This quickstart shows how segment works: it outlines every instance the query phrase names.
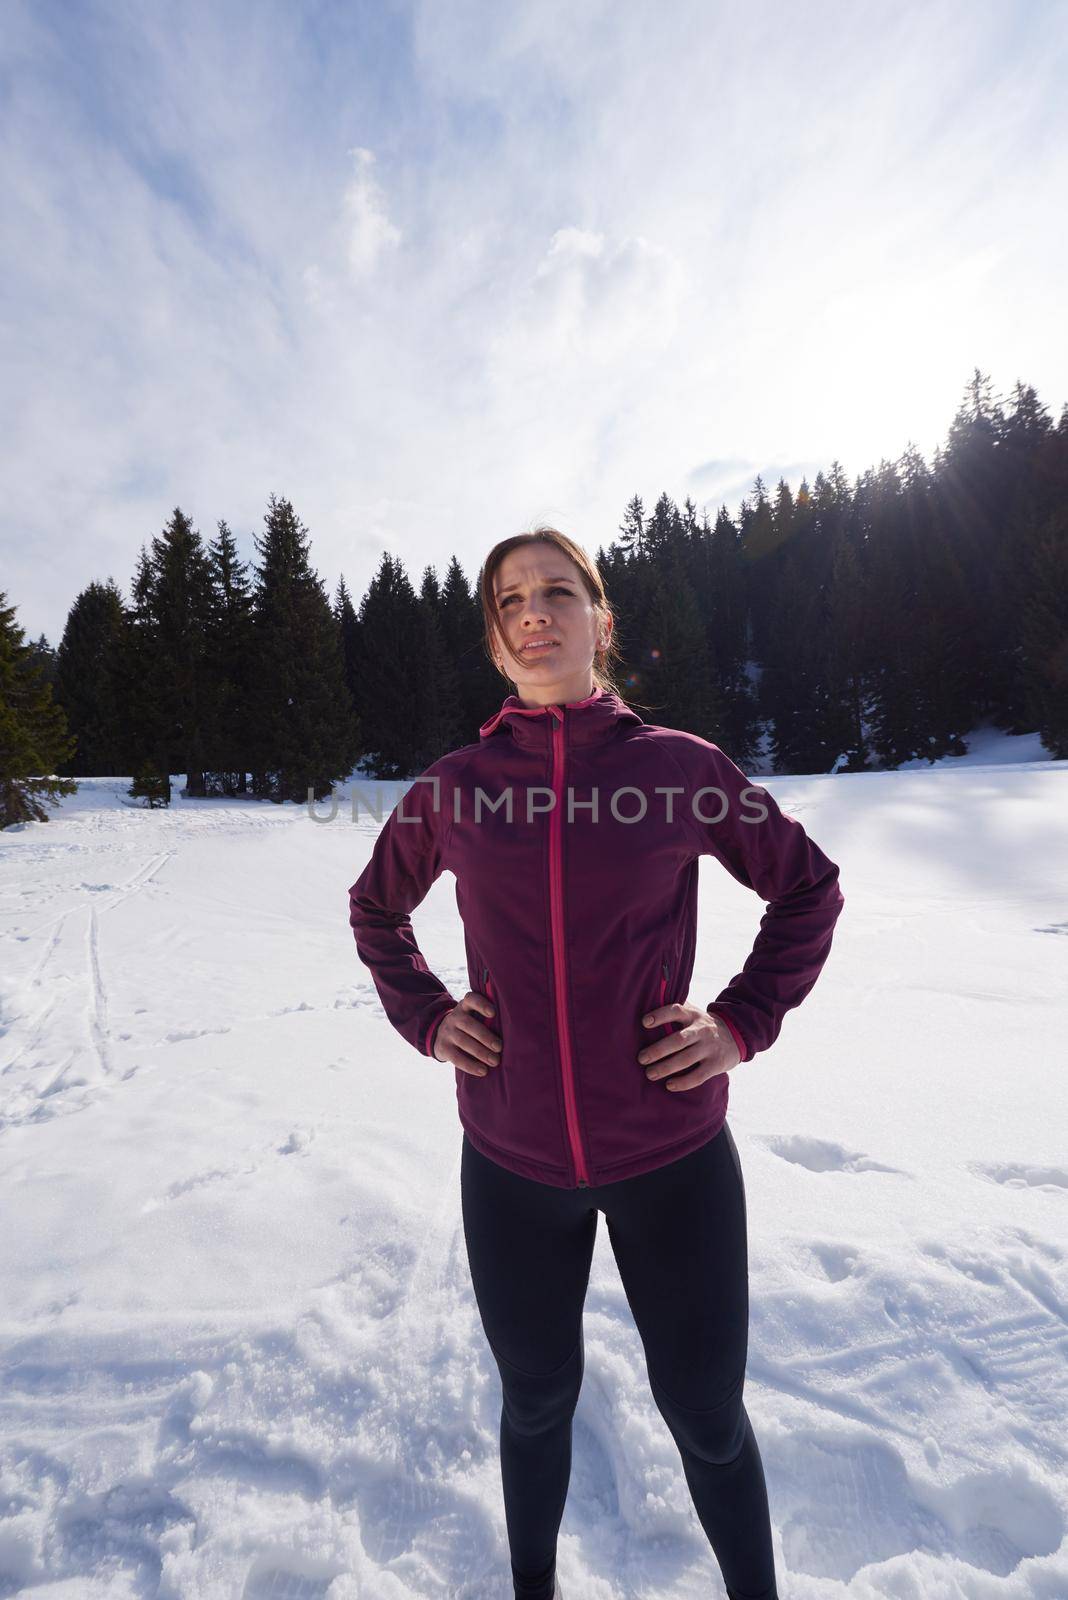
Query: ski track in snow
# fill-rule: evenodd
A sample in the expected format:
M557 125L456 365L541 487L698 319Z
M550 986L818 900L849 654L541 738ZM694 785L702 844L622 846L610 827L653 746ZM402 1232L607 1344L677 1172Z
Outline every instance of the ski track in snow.
M95 1281L93 1251L46 1277L17 1320L0 1312L0 1595L228 1600L503 1600L510 1591L498 1463L499 1383L470 1292L460 1211L459 1143L448 1093L434 1103L456 1155L405 1210L406 1122L427 1115L412 1051L391 1041L370 978L338 931L336 958L309 999L291 986L281 944L272 1005L235 991L227 1021L198 1025L198 991L180 984L154 1008L127 1004L153 937L180 939L189 910L167 911L191 851L226 837L238 893L245 848L299 849L295 809L190 802L149 814L120 804L118 780L93 780L51 821L0 834L0 1200L12 1232L37 1225L20 1187L42 1165L60 1186L77 1164L92 1169L94 1146L67 1133L106 1109L106 1126L122 1128L127 1100L151 1076L160 1095L192 1044L225 1064L237 1065L264 1030L318 1029L300 1071L330 1081L282 1137L257 1101L237 1120L224 1156L190 1146L182 1170L142 1157L143 1101L126 1146L138 1196L128 1228L158 1228L156 1300L125 1313L114 1275ZM876 1117L866 1146L809 1132L762 1132L747 1107L753 1130L737 1133L750 1197L765 1221L751 1237L751 1324L746 1399L767 1469L782 1595L797 1599L1068 1600L1068 1226L1068 1163L1006 1158L960 1158L952 1175L959 1207L937 1235L912 1224L926 1175L919 1164L880 1154ZM572 1600L720 1596L723 1586L690 1502L676 1450L648 1390L644 1359L601 1222L585 1312L585 1378L574 1425L572 1479L560 1537L560 1578ZM360 1106L359 1161L402 1182L377 1190L356 1162L340 1192L364 1207L333 1216L333 1267L280 1289L277 1312L219 1296L218 1310L166 1299L172 1228L212 1245L275 1188L298 1210L334 1180L332 1098L352 1025L372 1030L388 1074L409 1076L396 1112ZM1053 1005L1039 972L1025 989L927 979L918 942L936 918L969 929L991 901L932 893L928 912L873 908L870 920L915 967L894 986L933 989L956 1011L986 1000ZM361 825L328 860L332 890L355 876L377 829ZM790 781L814 834L835 780ZM257 925L299 938L299 913L256 908ZM468 981L458 945L435 969L458 996ZM227 885L204 872L201 904L229 912ZM864 1002L882 986L875 961L859 972L853 994ZM792 1208L780 1217L760 1197L781 1181ZM104 1263L123 1256L121 1230L102 1239ZM7 1268L3 1272L32 1291L34 1267ZM1037 916L1033 932L1065 932L1068 923Z
M110 894L110 898L64 909L50 924L44 947L23 985L23 999L41 1004L34 1016L21 1018L21 1029L0 1016L5 1049L0 1059L0 1075L5 1081L0 1126L59 1114L61 1102L55 1098L81 1089L73 1103L84 1102L87 1093L107 1080L113 1072L111 1032L108 1013L108 995L100 958L100 920L154 880L159 870L176 854L173 848L158 852L132 872L117 888L110 884L73 884L68 893ZM48 1059L49 1041L54 1032L64 1034L70 1042L58 1061Z

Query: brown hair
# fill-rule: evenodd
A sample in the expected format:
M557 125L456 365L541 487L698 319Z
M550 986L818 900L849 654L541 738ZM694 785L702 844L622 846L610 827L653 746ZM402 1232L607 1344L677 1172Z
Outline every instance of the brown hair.
M600 621L611 616L613 627L606 646L597 645L592 668L593 685L622 696L615 677L613 664L623 662L616 638L615 614L607 597L599 571L583 549L564 533L550 526L539 525L530 531L514 535L499 541L488 554L481 569L479 588L484 629L483 642L491 663L509 682L513 682L502 668L497 667L493 647L493 629L496 624L505 655L516 658L507 640L495 594L495 578L502 561L514 549L528 543L539 543L554 546L575 563Z

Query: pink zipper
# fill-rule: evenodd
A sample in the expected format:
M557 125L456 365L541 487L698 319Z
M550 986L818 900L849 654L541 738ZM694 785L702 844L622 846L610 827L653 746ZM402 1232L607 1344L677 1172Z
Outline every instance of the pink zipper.
M554 719L552 730L554 762L553 773L554 806L550 818L550 898L557 1022L567 1125L579 1186L589 1187L589 1177L581 1142L574 1085L573 1061L567 1016L564 940L562 854L562 824L564 753L564 712L559 706L551 704L548 708Z
M662 974L660 982L659 1000L658 1004L662 1007L665 1003L666 990L669 974L669 968L668 964L665 960L662 964ZM675 1024L671 1022L666 1022L661 1025L669 1032L674 1031Z

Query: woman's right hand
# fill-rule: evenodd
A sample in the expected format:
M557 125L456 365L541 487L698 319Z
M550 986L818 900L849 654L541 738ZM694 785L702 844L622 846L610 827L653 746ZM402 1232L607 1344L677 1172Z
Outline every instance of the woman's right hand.
M435 1059L453 1064L457 1068L472 1075L485 1076L490 1067L499 1065L502 1040L478 1019L479 1015L494 1017L497 1009L486 996L476 991L469 991L459 1003L446 1013L436 1030L433 1045Z

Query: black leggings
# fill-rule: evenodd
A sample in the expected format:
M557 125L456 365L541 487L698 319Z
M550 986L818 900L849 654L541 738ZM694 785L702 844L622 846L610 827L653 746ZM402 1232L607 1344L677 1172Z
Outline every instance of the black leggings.
M599 1211L603 1211L624 1290L644 1347L652 1395L674 1438L697 1514L719 1564L731 1600L777 1600L769 1510L762 1462L742 1397L748 1341L748 1266L746 1202L738 1151L726 1122L718 1134L691 1154L643 1175L584 1189L553 1187L512 1173L482 1154L463 1136L461 1179L463 1221L473 1286L486 1337L502 1378L500 1457L514 1593L529 1600L552 1600L558 1534L570 1478L572 1421L584 1369L582 1314L593 1254Z

